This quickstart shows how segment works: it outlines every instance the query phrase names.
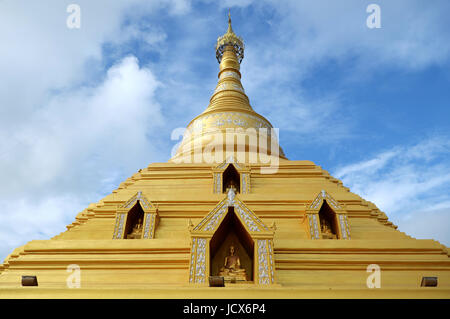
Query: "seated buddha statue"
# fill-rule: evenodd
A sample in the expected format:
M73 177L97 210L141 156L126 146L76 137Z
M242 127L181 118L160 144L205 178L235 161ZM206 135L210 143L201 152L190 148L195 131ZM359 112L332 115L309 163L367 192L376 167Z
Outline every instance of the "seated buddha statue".
M336 235L332 232L330 225L324 219L321 223L321 228L322 238L325 239L336 239Z
M224 266L220 270L219 275L224 277L225 281L247 281L246 269L240 268L240 258L235 253L235 248L232 244L229 249L229 255L225 259Z
M136 224L134 226L131 232L127 235L127 239L140 239L142 236L142 218L140 218Z

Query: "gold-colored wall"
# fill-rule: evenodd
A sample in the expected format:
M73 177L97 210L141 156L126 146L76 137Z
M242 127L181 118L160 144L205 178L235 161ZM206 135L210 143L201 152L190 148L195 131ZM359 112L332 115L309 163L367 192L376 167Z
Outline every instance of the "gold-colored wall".
M258 166L251 166L251 190L249 194L238 194L240 200L260 218L265 225L275 225L274 244L275 272L276 285L265 290L256 285L229 285L221 292L211 292L208 287L189 284L190 238L189 225L199 223L226 195L213 193L212 165L160 163L153 164L128 179L108 196L79 213L68 229L50 240L32 241L16 250L5 260L0 273L0 297L21 297L39 294L49 297L70 296L66 282L68 264L78 264L81 269L81 287L73 296L106 297L116 290L116 296L171 297L195 296L200 298L221 297L250 297L289 298L322 296L343 297L365 296L378 298L417 297L450 298L450 261L447 248L434 240L417 240L399 231L375 205L350 192L342 183L311 162L283 160L277 173L270 175L261 174ZM351 231L351 240L311 240L305 210L321 190L325 190L346 210ZM117 209L139 191L158 208L159 221L154 239L126 240L112 239ZM366 287L367 269L369 264L378 264L381 269L381 288L375 291ZM21 287L21 275L37 275L39 287ZM438 287L420 287L421 276L438 276ZM99 296L98 289L105 291L105 295ZM249 296L248 290L255 292Z

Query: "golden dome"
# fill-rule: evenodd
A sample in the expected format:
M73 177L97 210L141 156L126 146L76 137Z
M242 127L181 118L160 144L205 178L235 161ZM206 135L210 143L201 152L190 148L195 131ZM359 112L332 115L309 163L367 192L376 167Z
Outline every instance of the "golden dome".
M262 153L285 158L283 151L278 145L277 135L273 138L276 133L268 120L253 110L241 82L240 63L242 61L244 48L243 40L234 33L231 26L231 19L229 16L227 33L217 39L216 56L220 64L218 76L219 80L210 100L209 104L205 111L191 121L186 130L185 134L176 154L172 157L171 161L178 162L198 162L191 157L196 153L203 153L209 151L215 152L219 149L230 147L236 152L246 153ZM232 142L226 139L228 133L236 134ZM250 137L258 139L257 145L250 145ZM260 144L259 140L268 134L267 140ZM219 163L230 156L225 156L216 159ZM249 162L249 155L244 160L240 162ZM235 158L240 157L234 153ZM276 143L275 151L273 143Z

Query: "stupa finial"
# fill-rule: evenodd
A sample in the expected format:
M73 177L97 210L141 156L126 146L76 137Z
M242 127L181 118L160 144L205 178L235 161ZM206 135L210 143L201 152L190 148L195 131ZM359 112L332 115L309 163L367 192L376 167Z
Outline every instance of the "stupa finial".
M216 50L216 58L220 64L224 50L225 46L230 45L234 47L235 51L240 63L244 56L244 43L243 39L235 34L232 28L231 21L231 15L229 9L228 16L228 28L226 33L222 36L217 39Z

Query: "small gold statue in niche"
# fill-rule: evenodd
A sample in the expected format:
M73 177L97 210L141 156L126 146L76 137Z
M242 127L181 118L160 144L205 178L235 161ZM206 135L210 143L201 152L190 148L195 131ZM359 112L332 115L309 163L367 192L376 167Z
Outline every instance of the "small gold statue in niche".
M233 190L236 194L237 190L237 188L235 182L232 180L230 180L227 184L225 189L227 194L229 190L229 189L233 189Z
M225 257L224 267L220 268L219 276L223 276L226 281L232 281L230 282L239 281L247 281L246 269L240 268L240 258L235 253L235 248L232 244L229 249L229 256Z
M127 235L127 239L140 239L142 236L142 218L139 218L138 222L135 224L130 234Z
M319 222L321 222L321 228L322 238L325 239L335 239L337 238L336 234L333 233L330 223L325 219L323 219Z

